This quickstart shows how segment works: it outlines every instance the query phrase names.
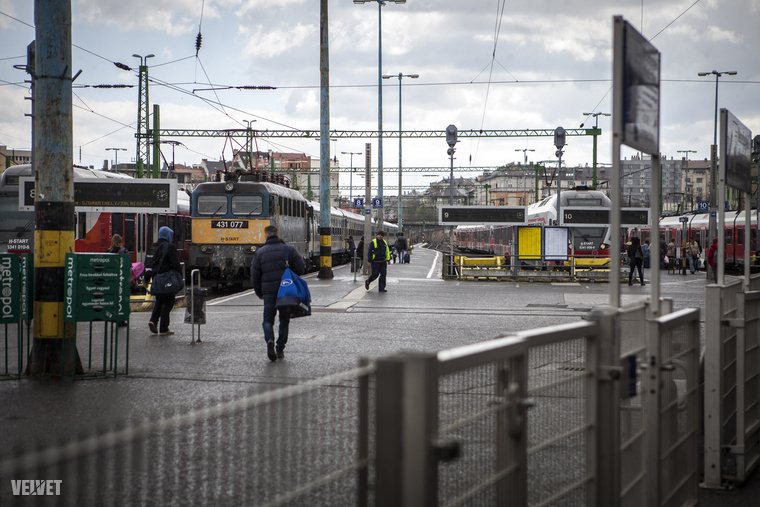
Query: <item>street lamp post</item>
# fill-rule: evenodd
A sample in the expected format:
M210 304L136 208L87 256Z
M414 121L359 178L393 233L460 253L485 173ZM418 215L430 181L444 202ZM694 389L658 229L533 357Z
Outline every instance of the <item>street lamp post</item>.
M720 72L714 70L710 72L699 72L698 76L703 77L711 75L715 75L715 105L714 128L714 141L711 150L711 170L710 195L709 199L710 203L710 208L709 229L710 239L716 237L717 230L715 218L712 213L717 211L718 199L716 195L717 171L717 135L718 113L718 88L719 78L723 75L736 75L737 71L724 71ZM719 196L721 201L724 199L724 196Z
M401 4L406 3L406 0L352 0L356 4L362 4L373 1L378 3L378 31L379 35L378 52L378 196L382 201L383 193L383 155L382 138L383 134L382 111L382 15L382 7L387 2ZM383 217L383 213L381 212L378 219L378 228L382 225Z
M527 152L529 151L534 153L535 149L515 149L516 152L522 151L524 154L523 180L523 205L527 205L526 188L526 174L528 159Z
M353 164L352 160L354 155L361 155L363 152L340 152L343 154L350 154L350 174L349 197L349 209L353 211L352 190L352 186Z
M127 149L121 148L106 148L106 151L114 151L115 153L115 161L114 168L115 166L114 172L118 172L118 152L121 151L127 151Z
M399 83L399 151L398 155L399 159L399 172L398 207L397 218L398 232L402 233L402 153L402 78L406 77L414 79L419 78L419 74L404 74L400 72L396 75L383 75L382 79L389 79L393 77L398 77Z

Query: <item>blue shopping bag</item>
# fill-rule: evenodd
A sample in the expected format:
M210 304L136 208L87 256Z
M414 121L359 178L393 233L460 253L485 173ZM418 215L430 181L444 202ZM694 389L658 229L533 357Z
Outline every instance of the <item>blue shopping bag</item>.
M296 318L311 315L311 298L309 289L306 281L301 278L287 266L284 272L283 272L275 306L278 311L288 314L292 318Z

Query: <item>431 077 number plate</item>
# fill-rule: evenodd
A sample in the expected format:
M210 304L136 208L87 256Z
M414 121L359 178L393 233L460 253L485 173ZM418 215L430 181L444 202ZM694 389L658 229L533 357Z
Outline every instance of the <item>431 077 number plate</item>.
M248 229L249 223L247 220L211 220L211 228L228 229Z

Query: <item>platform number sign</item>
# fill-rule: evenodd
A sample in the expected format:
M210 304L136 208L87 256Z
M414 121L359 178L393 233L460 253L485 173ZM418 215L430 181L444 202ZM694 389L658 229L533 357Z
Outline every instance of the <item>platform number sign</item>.
M709 201L698 201L698 211L701 212L707 212L709 209Z
M354 198L353 201L353 207L356 209L363 209L364 207L364 198Z
M372 201L372 208L375 209L382 209L383 207L383 202L382 198L373 198Z

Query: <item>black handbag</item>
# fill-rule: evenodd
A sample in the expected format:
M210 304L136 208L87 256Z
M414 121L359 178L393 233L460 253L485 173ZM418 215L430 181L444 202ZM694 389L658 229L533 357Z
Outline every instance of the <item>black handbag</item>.
M171 269L167 271L154 276L150 291L151 294L156 295L174 295L184 288L184 280L181 274L177 270Z
M150 294L157 295L174 295L184 288L184 280L180 272L174 269L170 269L164 272L161 272L153 276L152 282L150 290ZM156 264L157 271L161 271L166 258L168 247L162 249L161 253L162 255L160 261Z

